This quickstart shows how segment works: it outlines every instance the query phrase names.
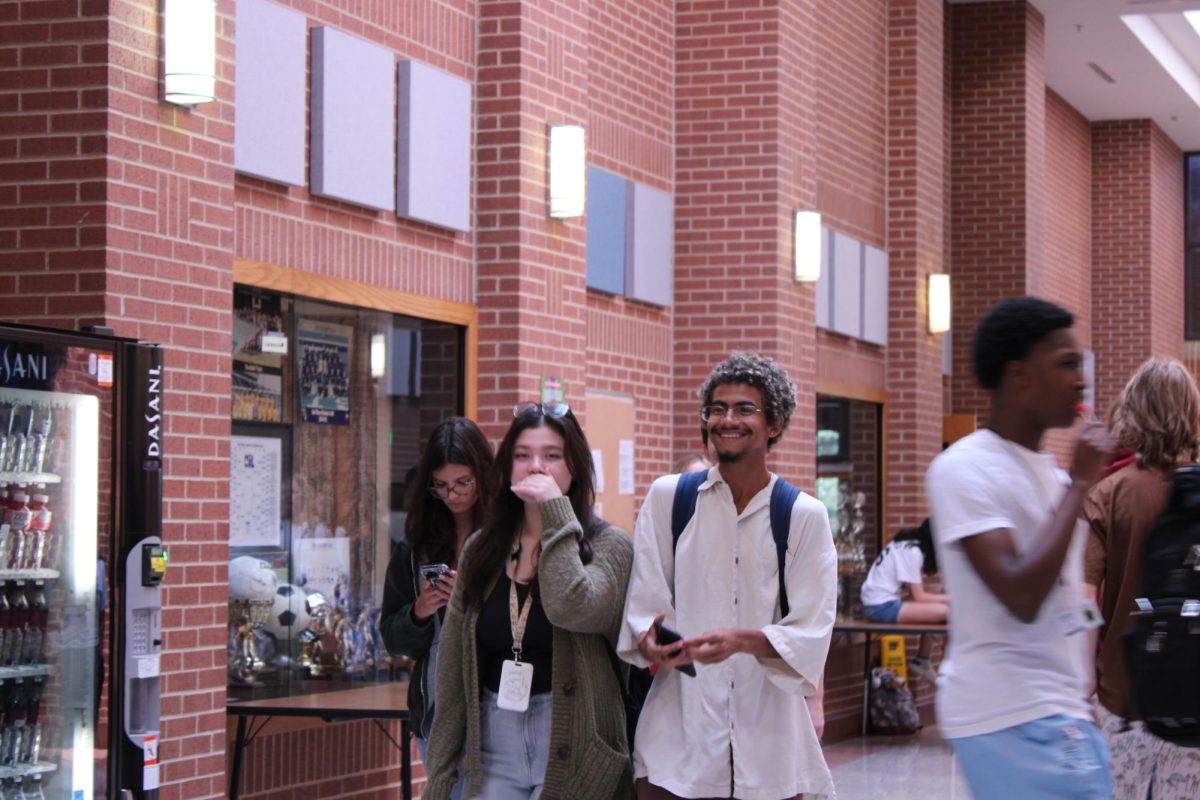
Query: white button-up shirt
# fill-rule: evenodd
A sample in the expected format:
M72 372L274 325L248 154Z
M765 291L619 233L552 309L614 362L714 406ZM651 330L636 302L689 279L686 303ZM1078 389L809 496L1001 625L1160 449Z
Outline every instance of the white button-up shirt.
M672 553L671 514L678 475L656 479L636 520L634 562L618 649L621 658L645 667L637 642L659 612L666 612L666 623L687 638L720 628L761 629L781 657L762 659L741 652L718 664L696 666L697 678L672 670L658 673L639 719L634 752L635 776L683 797L735 797L741 800L779 800L800 795L833 796L833 786L804 698L815 691L822 675L835 619L837 559L824 506L807 494L800 494L793 508L784 570L790 615L780 620L778 562L770 525L770 499L776 476L738 514L728 485L714 466L700 487L695 512Z

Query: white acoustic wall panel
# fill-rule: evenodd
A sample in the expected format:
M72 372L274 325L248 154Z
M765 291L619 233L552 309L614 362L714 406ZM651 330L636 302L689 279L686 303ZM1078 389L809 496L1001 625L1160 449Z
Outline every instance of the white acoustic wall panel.
M863 279L862 340L882 346L887 346L888 328L888 255L885 251L864 244L863 257Z
M298 186L305 184L306 40L307 31L305 15L267 0L239 0L236 7L236 55L234 164L237 171L268 180Z
M311 190L314 194L389 212L395 209L395 139L394 92L395 60L391 51L328 27L316 27L312 33Z
M835 231L833 235L832 260L832 304L831 327L837 333L857 338L862 338L862 257L863 245L852 237Z
M632 183L628 192L629 213L627 219L625 275L625 293L627 297L663 306L671 306L673 285L673 198L669 193L638 183Z
M830 320L832 283L831 264L832 242L833 231L822 225L821 236L822 241L820 275L815 285L816 315L816 325L821 328L832 329Z
M471 83L410 59L398 64L398 110L397 133L396 212L399 216L458 231L468 231L470 226L471 148Z

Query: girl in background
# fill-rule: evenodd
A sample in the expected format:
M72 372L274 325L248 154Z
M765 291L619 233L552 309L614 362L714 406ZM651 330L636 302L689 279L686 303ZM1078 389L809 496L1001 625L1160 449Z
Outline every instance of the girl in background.
M482 514L492 497L486 484L493 462L491 446L474 422L461 417L449 417L435 428L425 446L408 489L406 501L405 539L397 543L388 565L379 626L389 653L408 656L415 661L407 695L412 725L423 760L434 715L436 667L445 608L456 583L458 558L467 537L481 526Z
M928 517L918 527L905 529L896 535L875 560L862 586L861 597L866 619L873 622L892 623L946 623L949 611L947 596L943 593L926 591L924 577L937 574L938 566ZM922 635L918 656L909 661L910 669L932 684L936 676L928 658L933 639Z

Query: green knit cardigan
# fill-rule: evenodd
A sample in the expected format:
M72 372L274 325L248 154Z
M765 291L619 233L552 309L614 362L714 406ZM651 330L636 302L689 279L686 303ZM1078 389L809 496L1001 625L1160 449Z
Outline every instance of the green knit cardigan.
M541 602L553 629L552 705L548 762L541 795L543 800L625 800L633 797L632 765L626 740L624 703L609 649L617 640L632 563L632 545L628 533L611 525L592 538L593 558L586 566L581 561L577 544L581 528L567 497L558 497L540 504L543 525L542 548L538 569ZM475 797L482 789L480 701L480 683L476 633L478 609L464 609L461 582L451 597L441 633L436 690L437 707L426 756L429 778L422 797L432 800L447 800L455 781L461 753L466 784L463 798ZM474 537L463 547L459 570L470 558ZM499 578L499 572L490 579L486 597Z

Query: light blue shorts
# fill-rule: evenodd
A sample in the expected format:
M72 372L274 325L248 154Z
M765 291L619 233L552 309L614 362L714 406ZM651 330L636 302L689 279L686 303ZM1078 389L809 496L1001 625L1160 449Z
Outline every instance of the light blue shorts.
M1089 721L1058 714L991 733L949 740L957 756L974 800L1109 800L1112 796L1109 753L1099 730Z
M868 621L880 623L896 623L902 604L902 600L894 599L880 604L868 606L864 606L864 615Z

